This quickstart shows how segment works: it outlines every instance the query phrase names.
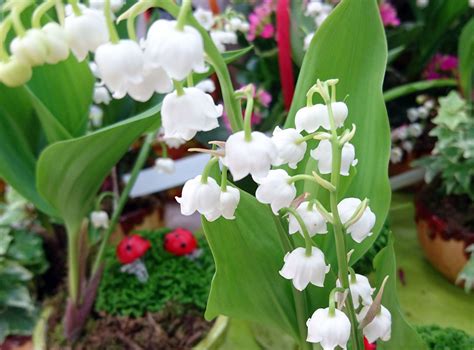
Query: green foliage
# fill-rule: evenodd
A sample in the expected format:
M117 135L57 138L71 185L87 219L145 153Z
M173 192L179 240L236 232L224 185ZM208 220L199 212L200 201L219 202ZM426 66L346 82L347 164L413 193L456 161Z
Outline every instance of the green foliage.
M437 325L429 325L427 326L419 326L416 328L418 332L427 345L429 350L461 350L474 349L474 337L461 330L453 328L442 328Z
M429 134L437 138L436 144L431 156L426 157L414 163L424 167L426 170L425 180L429 183L435 178L439 176L442 181L442 188L445 194L467 195L474 200L474 117L469 115L466 103L457 92L453 91L445 97L439 99L440 105L438 116L432 121L437 125Z
M146 254L144 261L149 274L149 280L145 283L140 283L134 275L120 272L120 264L115 256L115 252L111 247L107 253L104 274L99 289L95 309L109 314L136 317L142 316L147 312L158 312L169 302L176 303L183 306L192 306L201 310L205 308L209 291L209 287L214 271L213 259L208 246L204 238L198 237L198 245L203 254L195 260L191 260L186 257L176 257L163 250L163 237L170 230L164 229L156 231L140 231L139 234L151 241L152 247Z
M474 18L472 18L465 26L462 31L459 41L458 53L459 59L459 67L461 86L463 90L465 97L471 99L472 93L472 86L474 78Z
M353 267L356 272L360 274L366 275L373 271L373 261L375 257L383 248L387 246L391 232L390 226L387 221L382 228L376 240L372 246L361 259L356 262Z
M427 347L423 344L422 340L413 327L408 324L401 310L397 295L397 285L396 260L394 248L393 235L390 235L387 246L378 253L374 260L374 264L376 279L376 286L379 287L386 276L389 276L388 280L385 287L382 300L382 304L391 312L392 320L392 326L391 339L386 342L377 342L377 350L388 350L411 349L423 350Z
M48 267L48 263L45 257L42 244L42 240L38 235L22 230L15 230L4 226L0 230L0 344L9 334L22 335L31 334L38 314L38 310L28 288L29 283L35 275L45 272Z

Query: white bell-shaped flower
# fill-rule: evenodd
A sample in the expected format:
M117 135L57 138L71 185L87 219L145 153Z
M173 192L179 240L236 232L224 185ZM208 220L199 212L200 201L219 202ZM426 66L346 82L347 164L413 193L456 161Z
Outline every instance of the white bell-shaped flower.
M240 200L240 191L236 188L227 185L226 191L222 191L220 195L220 203L222 215L225 218L229 220L235 219L235 211L237 207Z
M392 322L391 315L390 311L382 305L380 307L380 311L370 323L363 328L363 333L364 335L370 343L373 343L379 339L383 341L388 341L391 337L391 328ZM361 322L365 317L369 309L370 305L367 305L362 308L360 312L357 316L358 321Z
M137 42L130 40L121 40L117 43L107 43L100 46L96 49L95 60L96 64L103 82L112 93L114 98L118 99L122 98L126 95L131 84L140 84L143 80L142 72L143 70L143 54Z
M47 50L47 55L45 61L49 64L55 64L59 62L67 59L69 55L69 47L66 33L63 27L61 27L58 23L52 22L48 22L41 30L45 35Z
M211 79L204 79L195 85L195 87L207 93L213 93L216 89L216 87L214 81Z
M327 174L331 173L332 169L332 143L328 140L321 140L316 149L310 151L311 157L318 161L318 169L321 174ZM345 143L342 149L341 161L340 174L344 176L348 176L349 174L350 167L356 165L358 161L355 157L355 147L349 143Z
M296 188L294 184L289 182L291 178L285 170L281 169L277 169L275 170L270 170L267 176L263 178L255 179L259 185L256 191L255 196L260 203L270 204L275 215L278 215L279 210L289 206L296 196Z
M165 71L161 68L155 68L142 73L143 80L138 83L130 83L128 87L128 93L134 100L144 102L149 100L155 92L160 93L170 93L173 89L173 85L171 80Z
M32 75L32 69L30 65L20 60L14 56L11 56L8 60L4 62L0 61L0 81L4 84L9 87L15 87L20 86L24 84L31 79Z
M285 129L281 129L277 126L274 130L272 140L276 147L278 154L277 158L274 165L280 165L288 163L290 168L294 169L297 167L297 163L302 160L305 154L307 146L306 142L298 142L302 137L300 133L295 129L291 128Z
M320 309L316 310L306 324L308 329L307 341L313 343L320 343L320 344L324 350L333 350L338 346L343 349L347 349L347 343L350 337L351 327L350 321L343 311L335 309L335 314L331 315L328 308Z
M364 239L372 234L371 230L372 230L374 226L376 221L376 217L369 207L367 207L361 217L354 223L347 228L347 233L351 235L353 240L358 243L362 242ZM337 206L340 218L343 224L345 224L355 214L356 210L359 206L361 204L361 200L357 198L345 198Z
M330 265L326 265L323 252L318 248L313 246L311 255L307 256L305 252L305 248L299 247L286 254L284 258L284 266L279 272L281 276L288 280L292 280L293 285L297 290L302 291L306 288L309 283L322 288L324 285L325 275L330 271Z
M314 205L310 205L310 202L306 201L300 204L296 210L305 224L309 234L312 237L317 234L323 234L327 233L327 223L323 216L319 212ZM302 234L301 228L298 222L294 216L290 214L289 217L289 233L292 234L299 232Z
M346 119L347 119L348 113L348 109L347 105L343 102L333 102L331 105L333 113L334 120L336 128L339 128L343 126ZM329 128L326 129L329 130Z
M250 141L245 140L245 135L244 131L240 131L228 137L225 147L225 156L222 161L229 169L235 181L239 180L250 174L255 179L266 177L277 156L277 150L271 139L264 134L256 131L252 132Z
M215 22L213 13L209 10L207 10L201 7L198 7L193 13L194 17L203 28L208 31L212 28Z
M109 226L109 217L107 213L107 212L101 210L99 211L93 211L90 215L91 222L94 228L98 229L100 228L107 229Z
M159 172L157 173L172 174L175 172L175 163L173 159L169 158L157 158L155 161L155 169Z
M102 11L104 10L106 0L89 0L89 4L90 8ZM125 3L125 0L111 0L110 3L111 11L115 13L116 12L122 8Z
M89 51L93 52L101 45L109 41L109 35L106 23L105 17L101 11L93 10L85 8L81 8L82 14L77 17L73 12L66 17L64 26L68 40L69 46L76 57L79 61L83 61L86 57Z
M206 184L201 182L201 174L196 177L186 182L182 190L182 197L175 197L181 208L181 213L186 216L192 215L193 213L197 211L211 221L216 219L215 215L216 211L219 212L220 200L220 187L213 178L209 177Z
M312 106L300 108L297 112L295 118L295 122L296 130L300 132L304 130L309 133L315 132L317 130L321 127L328 129L330 128L327 110L326 106L322 104L317 104Z
M222 105L215 105L211 96L194 87L184 88L184 94L179 97L176 91L166 95L162 103L161 113L162 117L162 122L165 134L165 139L170 137L189 140L195 136L198 131L208 131L218 127L218 118L222 115L223 111Z
M89 117L90 123L94 128L98 128L102 126L103 120L103 111L99 106L95 105L91 105L90 108L89 113Z
M216 46L219 52L223 52L227 51L225 45L230 45L237 44L237 35L235 32L229 31L218 30L214 30L210 32L210 35L212 40Z
M48 56L48 52L47 39L45 34L39 29L29 29L24 36L18 36L13 39L10 45L10 50L13 56L14 56L19 60L23 62L32 66L37 66L41 65L45 63Z
M176 149L180 147L186 143L186 140L183 139L178 137L163 137L163 140L168 147L171 148Z
M97 85L94 87L93 98L94 103L99 104L104 104L108 105L111 101L111 97L109 92L105 86Z
M351 276L349 276L351 297L352 297L354 308L359 308L361 301L363 305L370 305L372 302L372 295L375 289L372 288L367 277L359 274L355 274L355 281L352 281ZM337 292L336 296L340 302L342 299L342 293ZM339 279L335 282L337 287L343 287Z
M145 46L145 57L147 65L152 68L162 67L172 79L181 80L185 79L192 71L199 72L205 72L206 68L204 62L204 49L203 40L199 32L191 26L185 25L182 31L176 28L176 21L164 20L156 20L148 30Z

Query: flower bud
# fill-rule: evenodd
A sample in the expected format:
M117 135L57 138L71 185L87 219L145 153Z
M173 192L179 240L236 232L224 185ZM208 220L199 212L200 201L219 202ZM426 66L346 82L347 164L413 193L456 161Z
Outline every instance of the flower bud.
M109 226L109 217L107 213L107 212L101 210L99 211L93 211L90 216L91 222L94 228L98 229L101 228L107 229Z
M51 64L55 64L59 62L67 59L69 55L69 46L67 41L67 37L66 33L62 27L58 24L54 22L50 22L44 26L41 30L44 34L46 41L47 50L46 63Z
M235 211L237 207L240 200L240 194L239 190L228 185L226 191L221 192L220 197L220 209L223 217L229 220L235 219Z
M24 36L14 38L10 45L10 50L13 56L17 57L17 59L31 66L38 66L44 64L48 55L47 39L45 34L41 30L37 29L29 29Z
M294 169L297 167L297 163L302 160L305 154L307 146L305 142L297 143L303 137L295 129L291 128L285 129L281 129L277 126L273 132L272 140L276 147L278 154L277 158L274 165L282 165L288 163L290 168Z
M291 178L284 169L277 169L275 170L270 170L267 176L259 179L255 179L257 183L259 183L255 196L260 203L270 204L275 215L278 215L279 210L285 207L289 207L291 203L296 196L296 188L294 184L289 182Z
M330 265L326 265L323 252L318 248L313 246L310 257L306 255L305 248L299 247L286 254L284 258L284 266L279 272L281 276L288 280L292 280L293 285L297 290L302 291L306 288L309 283L322 288L324 285L325 275L330 271Z
M97 86L97 85L94 87L93 98L94 103L99 104L104 104L108 105L110 103L111 99L109 92L105 86Z
M312 316L307 322L308 332L307 341L313 343L320 343L324 350L334 350L338 346L343 349L347 349L347 343L350 337L351 327L350 319L341 311L337 309L334 310L335 314L331 316L329 307L324 309L317 309Z
M174 161L170 158L157 158L155 161L155 169L159 172L157 173L173 174L175 171L175 165Z
M18 60L18 57L12 56L5 62L0 62L0 81L4 84L9 87L16 87L20 86L24 84L30 80L32 76L32 69L30 65L22 61Z
M176 138L189 140L195 136L198 131L208 131L218 127L218 118L222 116L223 110L222 105L215 105L211 96L194 87L184 88L184 94L179 97L176 91L166 95L162 103L161 113L163 126L165 134L164 138Z

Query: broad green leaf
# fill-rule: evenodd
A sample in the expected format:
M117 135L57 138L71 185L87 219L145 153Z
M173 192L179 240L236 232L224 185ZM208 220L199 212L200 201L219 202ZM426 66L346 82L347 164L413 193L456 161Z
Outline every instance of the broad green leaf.
M20 308L8 307L0 310L0 342L3 342L4 338L9 335L30 335L33 331L37 317L37 310L31 311Z
M460 78L461 84L465 98L469 101L471 101L472 91L472 87L474 76L474 18L472 18L465 26L462 31L459 41L458 53L459 59L459 66Z
M375 240L384 222L388 211L391 194L387 174L390 145L389 125L382 92L382 85L387 57L387 46L376 0L345 0L340 3L317 31L304 60L297 84L294 98L285 127L294 127L294 118L298 109L306 104L306 91L319 79L324 80L338 77L337 92L337 99L342 100L347 96L346 102L349 109L349 115L345 125L349 127L353 122L357 127L357 133L352 141L356 150L356 157L359 161L356 168L348 178L343 178L341 182L343 197L369 198L371 208L377 216L377 222L372 235L361 244L355 244L348 238L349 247L356 249L352 257L353 262L362 256ZM309 192L321 200L329 208L327 192L313 183L299 183L299 193ZM295 173L310 173L317 169L316 162L309 156L309 150L316 146L316 142L310 142L306 155ZM336 265L332 233L326 238L318 239L318 243L326 247L331 264Z
M295 308L291 288L291 284L277 273L281 269L286 252L279 237L280 227L268 206L259 203L256 199L245 192L241 191L241 198L235 214L236 220L226 220L221 218L213 222L209 222L203 218L202 223L205 233L213 254L216 267L216 271L212 284L205 316L210 319L221 314L239 319L247 320L274 327L294 336L299 333L296 327Z
M38 161L37 172L37 186L42 196L50 202L64 220L68 228L72 233L77 231L83 218L91 208L96 194L110 170L126 152L132 142L136 139L146 130L157 123L160 104L151 109L135 117L102 129L82 137L55 143L46 148L42 153Z
M396 260L393 243L393 235L391 235L387 246L378 253L374 260L374 265L376 272L376 285L378 289L386 275L389 276L384 292L382 300L382 305L386 307L391 313L392 317L392 326L391 339L387 342L377 342L377 349L387 350L414 349L421 350L426 349L426 345L419 336L415 330L406 320L401 310L398 299L396 289L396 281L397 277L396 270Z

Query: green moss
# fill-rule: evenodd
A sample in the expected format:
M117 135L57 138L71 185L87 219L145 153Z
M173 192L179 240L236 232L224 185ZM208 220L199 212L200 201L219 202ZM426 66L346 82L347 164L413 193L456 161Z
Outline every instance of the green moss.
M430 325L428 326L418 326L417 330L420 335L427 344L429 350L465 350L474 349L474 337L461 330L453 328L442 328L436 325Z
M139 317L148 312L158 312L168 303L172 303L187 306L191 306L204 311L206 304L210 286L214 271L214 264L211 252L204 238L198 238L198 246L202 251L202 255L193 261L185 257L176 257L163 250L163 238L170 230L164 229L156 231L142 231L138 233L149 240L153 246L146 254L144 261L149 274L149 280L145 283L140 283L135 276L120 272L121 265L116 258L114 249L110 248L106 255L106 264L103 277L99 289L95 309L109 314L126 316Z

